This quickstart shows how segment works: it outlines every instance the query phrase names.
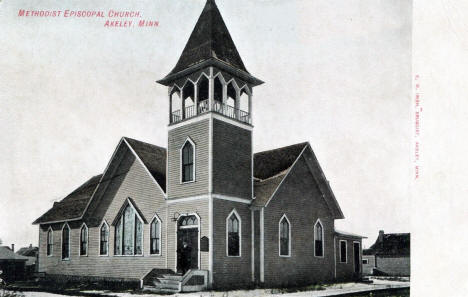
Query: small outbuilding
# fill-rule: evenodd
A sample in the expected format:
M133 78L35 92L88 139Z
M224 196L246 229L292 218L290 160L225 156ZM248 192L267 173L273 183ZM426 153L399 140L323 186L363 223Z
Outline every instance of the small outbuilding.
M381 230L375 243L368 249L363 250L363 273L369 275L382 275L405 276L410 276L410 233L393 233L385 234L383 230Z
M10 282L24 279L25 275L25 264L28 260L28 258L14 253L14 251L7 246L0 246L0 269L2 272L0 275L0 277L7 282Z

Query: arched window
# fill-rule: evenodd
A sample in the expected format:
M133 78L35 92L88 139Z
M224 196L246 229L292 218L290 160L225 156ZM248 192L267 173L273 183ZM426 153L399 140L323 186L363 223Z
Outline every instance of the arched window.
M314 252L316 257L323 257L324 255L323 235L323 227L320 221L318 220L315 225L314 228L314 240L315 252Z
M88 245L88 229L86 225L84 223L80 231L80 255L82 256L87 255Z
M129 203L123 212L121 216L118 220L115 226L115 249L114 251L115 255L142 255L143 224L141 220L133 207Z
M182 113L181 108L182 110L182 104L181 93L177 86L176 87L175 85L170 94L170 101L171 115L170 122L173 123L177 122L181 120L182 120Z
M241 236L241 228L240 217L234 209L227 219L227 255L235 257L241 256L240 251L241 253L241 247L240 249L241 244L240 240Z
M70 229L68 225L69 224L65 224L62 230L62 260L69 260L70 256Z
M150 254L159 255L161 252L161 223L157 216L155 216L150 225Z
M186 83L182 90L182 94L183 110L183 118L190 118L196 115L196 112L194 104L195 97L195 86L190 80L186 82Z
M184 182L191 182L195 180L194 167L194 151L194 144L188 138L187 140L183 146L181 152L181 166L182 164L181 172L182 176L181 177L181 181Z
M290 256L290 247L291 243L290 234L290 224L285 214L280 220L279 227L279 255L282 256Z
M51 227L49 227L47 234L47 256L51 256L53 252L53 231Z
M109 232L109 228L106 222L103 222L100 229L100 249L99 251L100 255L108 255L108 250Z

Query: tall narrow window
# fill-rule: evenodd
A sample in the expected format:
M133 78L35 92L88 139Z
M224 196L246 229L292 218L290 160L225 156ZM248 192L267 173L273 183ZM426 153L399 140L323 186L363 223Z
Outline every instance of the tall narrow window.
M161 225L159 220L158 220L156 216L151 223L150 228L150 254L160 254L160 231Z
M108 255L108 240L109 232L107 224L105 222L101 225L100 232L100 255Z
M143 225L134 208L129 204L125 208L122 214L118 220L115 226L115 249L114 251L115 255L142 255L143 250L142 249Z
M65 224L62 230L62 260L68 260L70 257L70 229L68 225L69 224Z
M340 240L340 262L343 263L347 263L347 241L345 240Z
M314 228L314 236L315 256L318 257L323 257L324 254L323 249L323 228L321 223L319 222L321 221L317 221Z
M51 228L49 228L47 234L47 256L51 256L53 251L53 232Z
M88 229L86 225L84 225L81 227L80 234L80 256L87 255L88 245Z
M187 140L184 145L181 152L182 156L181 155L182 163L182 182L187 182L194 181L194 147L190 140Z
M227 255L230 256L240 256L240 230L241 232L240 220L236 212L234 210L230 215L227 220Z
M286 216L284 215L280 221L279 228L279 240L280 256L290 256L290 225L288 220Z

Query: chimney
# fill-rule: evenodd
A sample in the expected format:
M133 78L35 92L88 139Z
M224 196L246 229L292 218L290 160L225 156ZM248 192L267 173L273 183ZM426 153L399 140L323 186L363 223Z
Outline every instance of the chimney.
M378 238L378 242L383 243L384 231L385 230L380 230L379 233Z
M11 244L11 249L14 253L15 249L15 245L13 244Z
M32 248L32 244L30 242L29 248Z

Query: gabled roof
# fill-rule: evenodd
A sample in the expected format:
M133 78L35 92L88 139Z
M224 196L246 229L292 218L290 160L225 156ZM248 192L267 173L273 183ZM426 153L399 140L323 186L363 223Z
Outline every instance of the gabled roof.
M39 248L37 247L29 246L31 247L23 247L19 249L16 253L23 256L30 257L35 257L39 250Z
M255 206L261 207L265 206L268 201L287 174L288 171L297 159L308 143L304 142L271 150L259 152L254 154L254 195L256 198L252 205Z
M103 182L103 173L93 177L79 187L59 202L55 202L52 208L33 222L33 224L39 224L65 221L70 220L76 220L82 218L99 184ZM162 191L165 192L166 170L166 149L161 147L126 137L123 137L122 140L129 145L158 184ZM123 142L121 141L119 145Z
M27 257L16 254L7 246L0 246L0 260L22 261L27 261L30 259Z
M175 67L168 75L168 76L189 68L194 65L210 59L216 59L248 73L239 54L227 28L214 0L208 0L194 28L182 53Z
M33 222L33 224L70 220L79 218L83 213L102 176L102 174L95 176L91 178L59 202L54 202L53 207Z
M313 151L308 142L304 142L297 144L254 154L254 196L256 197L252 205L256 207L266 207L279 187L281 187L283 180L286 179L289 173L293 168L296 162L308 147L309 157L306 162L311 174L334 218L340 219L345 218L327 180L326 179Z
M265 207L276 191L288 174L295 163L308 146L313 156L313 152L308 142L300 143L254 154L254 194L256 198L251 205L258 207ZM59 202L55 202L53 207L43 215L36 220L33 224L40 224L65 221L70 220L77 220L83 218L89 204L99 184L103 182L103 174L93 177ZM141 161L149 173L155 180L164 193L166 189L166 149L161 147L126 137L123 137L121 143L125 142ZM316 159L308 165L314 178L318 184L327 204L336 218L343 218L343 215L327 181Z
M410 256L410 233L391 233L387 234L380 234L376 241L370 248L363 251L363 255L371 255L394 256Z
M127 137L123 137L128 143L135 151L146 167L165 193L166 190L166 149L155 145L133 139Z

